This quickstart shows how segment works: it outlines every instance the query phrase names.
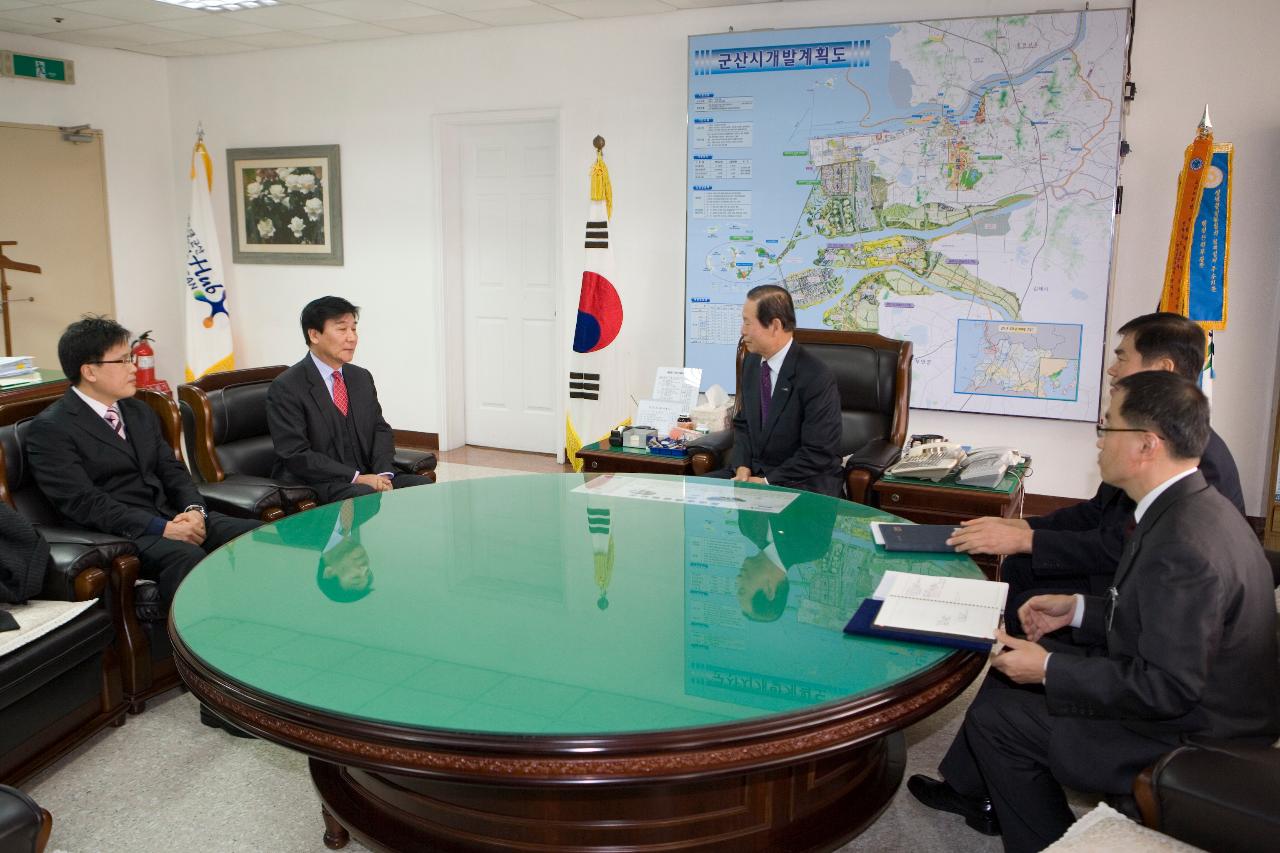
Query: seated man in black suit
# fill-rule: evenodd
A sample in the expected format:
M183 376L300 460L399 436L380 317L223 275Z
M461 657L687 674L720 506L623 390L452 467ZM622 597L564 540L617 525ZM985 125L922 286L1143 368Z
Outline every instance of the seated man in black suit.
M960 552L1005 555L1001 579L1010 584L1006 629L1020 634L1016 614L1021 604L1037 592L1088 593L1101 594L1110 584L1121 555L1125 530L1132 520L1135 504L1122 490L1103 481L1093 499L1040 517L1021 519L987 517L962 522L962 531L948 541ZM1205 334L1199 326L1183 316L1165 311L1136 317L1118 330L1121 339L1115 350L1115 360L1107 372L1113 384L1127 376L1144 371L1169 371L1196 381L1205 362ZM1216 487L1244 516L1244 505L1238 472L1231 454L1220 437L1211 430L1199 467L1208 484Z
M989 832L1003 830L1006 851L1039 851L1059 837L1074 820L1061 787L1111 794L1128 794L1137 774L1190 736L1255 740L1266 746L1280 733L1280 675L1277 671L1276 614L1270 565L1250 525L1227 498L1210 486L1195 465L1209 440L1209 403L1193 382L1169 372L1147 371L1116 381L1098 443L1103 481L1123 490L1135 504L1135 527L1129 535L1108 596L1044 595L1029 599L1019 614L1030 638L1023 640L996 632L1006 649L993 657L991 672L969 708L964 724L940 766L945 782L918 775L909 779L908 789L927 806L964 815L970 826ZM1041 638L1068 627L1074 629L1070 643Z
M134 399L136 369L130 352L130 331L106 317L87 317L68 326L57 344L60 366L72 384L62 399L42 411L29 433L28 456L38 486L59 513L73 524L134 540L138 546L142 578L156 581L160 602L139 601L139 617L160 621L182 579L210 552L261 523L256 520L235 518L207 510L192 478L164 438L158 418L148 406Z
M837 496L842 493L840 447L842 428L839 394L830 368L792 340L796 322L791 293L776 285L761 285L749 291L742 310L742 337L748 352L742 366L739 409L733 420L734 438L729 467L708 475L793 488Z
M431 482L426 477L395 472L393 434L382 414L374 382L369 371L351 364L358 340L359 309L341 297L326 296L306 304L299 319L310 353L271 382L267 398L268 423L277 458L272 478L284 482L312 487L322 503Z
M130 331L105 317L87 317L68 326L58 343L59 364L72 385L62 399L42 411L29 433L28 458L39 488L64 518L79 526L127 538L136 542L142 577L156 583L139 587L136 594L139 619L161 621L181 581L211 551L261 524L258 520L234 518L208 510L190 475L164 438L159 420L148 406L134 399L136 369L130 350ZM201 722L243 737L250 737L201 707Z

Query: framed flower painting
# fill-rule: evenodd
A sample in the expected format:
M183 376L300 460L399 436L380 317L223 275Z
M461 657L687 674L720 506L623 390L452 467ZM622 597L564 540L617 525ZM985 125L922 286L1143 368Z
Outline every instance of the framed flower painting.
M238 149L227 149L234 263L246 263L343 265L339 145L318 146Z

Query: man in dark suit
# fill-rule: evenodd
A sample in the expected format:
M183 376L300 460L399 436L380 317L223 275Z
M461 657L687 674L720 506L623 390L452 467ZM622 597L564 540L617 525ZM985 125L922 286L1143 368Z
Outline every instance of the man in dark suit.
M1107 589L1120 559L1126 527L1131 523L1135 504L1122 490L1104 481L1092 499L1045 516L1020 519L989 517L963 522L961 531L948 542L963 552L1005 555L1001 578L1010 584L1006 626L1012 633L1020 633L1016 614L1021 604L1035 594L1051 592L1099 594ZM1120 341L1115 350L1115 360L1107 371L1113 385L1122 378L1142 371L1168 371L1196 381L1205 362L1205 334L1197 324L1183 316L1165 311L1137 317L1119 328ZM1205 479L1228 499L1243 516L1245 511L1237 467L1223 440L1212 429L1198 467Z
M1039 851L1060 836L1074 820L1061 786L1113 794L1128 793L1136 774L1189 737L1252 739L1267 745L1280 733L1280 675L1277 671L1276 615L1270 566L1251 527L1227 498L1208 484L1195 465L1209 440L1208 402L1193 382L1166 371L1135 373L1115 383L1104 424L1099 426L1099 464L1105 481L1124 491L1137 507L1109 596L1043 595L1030 599L1020 612L1029 640L996 632L1005 649L991 660L993 669L971 706L959 734L940 766L945 782L914 775L907 786L927 806L963 814L972 826L993 830L992 812L1003 832L1006 851ZM1042 637L1070 626L1074 631L1071 644Z
M182 580L206 554L261 523L255 520L239 519L208 510L191 477L163 437L159 419L145 403L134 400L136 368L129 348L130 331L106 317L87 317L68 326L58 343L60 367L73 385L61 399L40 413L28 435L28 457L38 486L59 513L74 524L136 541L143 578L157 581L160 606L140 606L140 617L160 620Z
M327 296L310 302L302 311L300 321L309 354L275 379L268 390L267 405L268 424L277 458L272 478L313 488L322 503L431 482L422 476L395 472L393 431L383 417L373 379L370 372L351 363L357 345L359 309L341 297Z
M835 496L841 496L841 462L838 450L842 433L839 395L830 368L794 342L795 312L790 292L776 285L761 285L749 291L742 310L742 337L748 352L743 363L739 393L743 401L733 421L734 440L729 467L711 475L745 481L790 487Z

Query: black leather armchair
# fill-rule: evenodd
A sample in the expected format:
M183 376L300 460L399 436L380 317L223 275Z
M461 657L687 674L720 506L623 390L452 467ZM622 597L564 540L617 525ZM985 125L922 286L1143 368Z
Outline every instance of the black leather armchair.
M48 811L42 808L30 797L22 791L6 785L0 785L0 850L4 853L42 853L49 839L52 827L52 817Z
M224 482L247 476L269 481L276 458L266 418L266 394L271 381L285 370L285 366L278 365L209 374L194 382L178 386L178 397L188 456L198 478L210 483ZM393 462L400 472L417 474L435 480L436 457L432 452L397 448ZM315 494L310 488L281 484L286 500L294 500L301 510L303 500L314 506Z
M870 333L807 329L796 329L794 340L826 363L834 373L841 401L843 429L839 454L846 459L844 471L846 497L854 502L870 503L872 485L897 460L907 439L912 355L912 344ZM703 437L690 447L692 468L695 474L703 474L727 466L734 435L731 429ZM739 383L746 350L740 342L737 353L736 372Z
M0 498L31 522L50 545L52 567L47 574L44 597L65 600L84 600L102 593L113 630L116 666L121 673L124 693L134 714L144 709L147 698L177 686L179 681L166 636L156 645L136 617L134 606L134 588L139 572L136 546L130 541L113 535L69 525L63 521L36 485L26 461L25 444L34 416L61 397L67 386L60 384L19 400L0 399ZM103 590L90 594L100 575L102 579ZM164 636L164 625L156 625L151 632Z
M205 480L193 471L193 478L208 508L236 517L260 519L265 522L276 521L295 509L304 509L314 505L314 493L308 489L286 493L286 487L269 479L244 475L237 475L214 481ZM145 389L138 389L136 397L148 405L161 421L164 436L172 448L177 459L182 460L182 438L184 431L179 406L170 395Z
M1280 834L1280 749L1270 745L1224 741L1200 741L1181 746L1141 773L1134 782L1133 793L1144 825L1205 850L1259 853L1275 851ZM1280 552L1268 550L1276 588L1280 586Z
M101 562L93 550L64 543L51 547L40 588L34 600L87 601L94 603L69 621L0 657L0 783L17 783L29 777L107 725L123 725L126 712L119 658L116 650L117 630L108 589L108 573L94 563ZM0 443L12 444L13 426L0 428ZM11 467L6 459L0 459L0 482L11 496L2 472ZM24 617L21 605L12 611L20 623ZM13 803L0 803L1 814ZM136 572L136 557L128 558ZM12 506L6 504L5 513L13 514ZM0 827L0 835L10 827Z

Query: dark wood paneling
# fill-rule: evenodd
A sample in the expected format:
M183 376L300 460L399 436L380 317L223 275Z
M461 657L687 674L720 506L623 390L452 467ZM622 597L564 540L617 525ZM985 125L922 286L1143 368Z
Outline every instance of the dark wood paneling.
M393 429L394 446L416 450L427 450L432 451L439 450L439 434L407 430Z

